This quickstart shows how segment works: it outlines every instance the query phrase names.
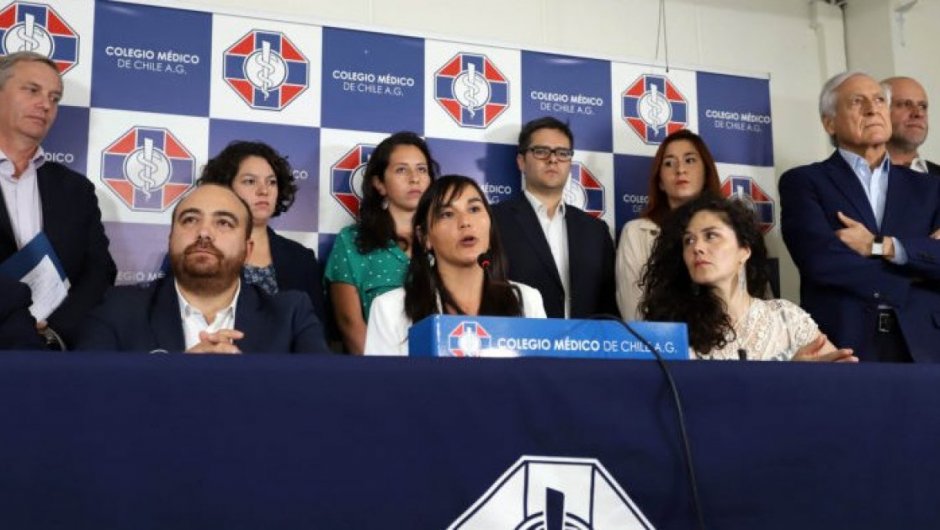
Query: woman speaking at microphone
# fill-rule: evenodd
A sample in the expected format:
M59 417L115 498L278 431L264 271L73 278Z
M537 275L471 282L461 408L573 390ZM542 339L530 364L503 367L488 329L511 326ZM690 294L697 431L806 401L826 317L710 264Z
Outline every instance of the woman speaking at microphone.
M377 297L373 302L368 321L364 353L368 355L408 355L408 330L411 324L433 314L546 317L541 296L534 288L507 280L502 249L487 200L476 182L466 176L448 175L435 180L421 197L413 219L412 256L403 286Z

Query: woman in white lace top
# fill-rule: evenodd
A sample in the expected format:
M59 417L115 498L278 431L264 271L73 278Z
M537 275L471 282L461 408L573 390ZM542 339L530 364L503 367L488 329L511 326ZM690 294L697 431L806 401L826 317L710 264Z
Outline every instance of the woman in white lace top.
M641 308L646 320L685 321L689 329L689 341L694 357L706 359L857 361L850 349L837 349L820 331L810 316L795 304L785 300L761 300L767 286L767 259L766 248L754 214L747 204L706 194L679 209L662 226L662 233L655 244L644 278L646 288Z

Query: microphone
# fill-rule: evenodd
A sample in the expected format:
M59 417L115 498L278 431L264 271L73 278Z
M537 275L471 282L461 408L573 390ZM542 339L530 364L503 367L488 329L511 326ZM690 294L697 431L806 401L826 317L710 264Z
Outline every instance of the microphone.
M488 271L491 264L492 259L491 252L487 251L480 254L477 259L477 263L484 271Z
M737 351L738 359L742 361L744 361L748 360L747 353L746 349L740 347Z

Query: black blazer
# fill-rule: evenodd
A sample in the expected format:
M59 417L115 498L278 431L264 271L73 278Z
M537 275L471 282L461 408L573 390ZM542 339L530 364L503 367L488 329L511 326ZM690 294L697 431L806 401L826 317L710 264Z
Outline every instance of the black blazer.
M571 318L586 318L598 314L618 314L615 297L614 260L615 251L607 224L570 205L566 205L566 220L569 251L569 281L571 304ZM535 288L541 293L547 316L553 318L564 318L565 294L551 251L532 206L523 194L493 206L493 212L507 260L509 279Z
M928 169L928 174L940 176L940 165L934 163L928 160L926 162Z
M147 286L124 286L112 288L101 305L86 319L76 349L97 351L182 352L186 348L177 295L172 276L168 276ZM313 313L308 297L299 292L285 291L272 296L264 293L257 287L242 282L236 309L235 327L246 335L235 344L245 353L269 352L314 353L328 352L321 325Z
M35 328L35 320L28 311L31 301L31 294L28 286L16 280L0 276L0 330L0 350L23 349L43 349L44 345Z
M37 170L37 180L41 204L43 230L61 261L70 283L70 289L67 298L47 319L49 326L59 334L68 346L72 345L77 337L80 324L89 311L97 304L109 286L113 285L116 275L116 266L109 252L109 241L104 232L94 186L87 178L57 163L46 162ZM5 201L0 200L0 262L18 251Z
M325 309L322 279L322 271L315 253L307 247L297 242L281 236L268 227L267 231L270 243L270 249L275 270L277 283L280 290L292 289L305 292L311 300L315 314L321 322L325 322Z

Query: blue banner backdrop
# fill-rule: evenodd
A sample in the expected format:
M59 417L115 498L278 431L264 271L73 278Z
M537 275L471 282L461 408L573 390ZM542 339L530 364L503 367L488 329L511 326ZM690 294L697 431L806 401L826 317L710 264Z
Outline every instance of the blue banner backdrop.
M152 277L164 252L171 208L197 177L203 164L232 139L266 140L291 158L299 185L296 203L274 226L317 251L323 260L340 228L353 222L360 195L361 169L374 145L390 132L410 129L426 137L444 172L467 174L481 182L494 203L521 191L514 148L521 123L548 114L572 124L576 153L565 200L608 222L614 235L645 206L650 159L665 134L684 127L700 132L714 151L727 193L748 193L760 207L767 231L776 223L769 79L640 64L272 20L259 16L242 16L101 0L57 0L45 2L11 2L0 9L0 53L29 49L50 54L63 70L66 89L59 118L45 143L47 158L70 166L94 181L122 284Z

